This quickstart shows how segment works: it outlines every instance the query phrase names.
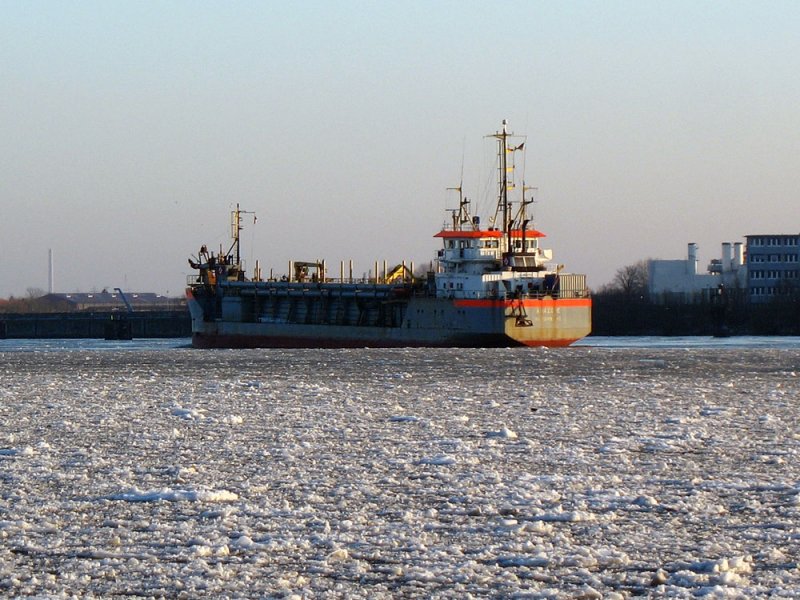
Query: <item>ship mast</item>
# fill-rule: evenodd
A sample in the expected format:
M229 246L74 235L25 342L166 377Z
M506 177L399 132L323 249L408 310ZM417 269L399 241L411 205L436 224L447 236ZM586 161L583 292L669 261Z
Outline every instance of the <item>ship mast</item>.
M507 236L508 250L511 251L511 227L509 217L508 184L508 159L507 140L508 136L507 127L507 121L505 118L502 122L503 127L502 134L498 135L501 167L500 186L500 198L503 220L503 229Z
M515 220L521 223L526 223L530 222L526 211L527 206L535 202L533 195L530 196L530 198L526 198L525 193L531 190L537 190L538 188L531 186L526 186L523 180L522 185L522 197L519 210L518 211ZM526 229L523 225L522 230Z
M469 208L470 201L465 196L463 192L464 157L462 153L461 175L458 187L450 187L446 189L459 192L459 206L457 210L452 210L453 231L462 230L465 223L471 223L473 230L477 229L477 219L473 219L470 215Z
M462 184L457 187L445 188L448 190L458 191L459 195L459 207L457 210L453 209L452 211L453 230L463 230L463 225L466 223L472 223L472 228L475 229L477 228L476 224L470 215L469 208L470 200L465 197L462 190Z
M507 120L503 118L502 125L502 131L498 132L493 135L498 141L499 171L499 187L498 208L502 215L502 230L506 238L506 252L512 252L510 208L508 196L509 187L508 171L508 147L507 140L509 136L514 135L507 132Z
M501 212L503 221L502 230L506 239L506 253L511 254L513 250L512 241L512 232L515 219L511 212L512 207L509 198L509 190L514 189L513 181L509 177L509 173L514 170L514 162L509 167L508 155L518 150L523 150L525 141L514 147L508 147L508 138L514 137L514 133L509 133L507 129L508 122L505 118L502 122L503 127L501 132L497 132L493 135L498 141L499 167L499 191L498 204L495 214ZM521 208L524 212L525 199L523 189L523 200Z
M235 252L235 265L241 265L240 248L240 234L243 229L241 222L241 215L246 214L254 214L254 224L256 219L254 211L244 211L240 210L240 206L237 202L235 210L231 212L231 235L233 242L231 247L228 252L228 256Z

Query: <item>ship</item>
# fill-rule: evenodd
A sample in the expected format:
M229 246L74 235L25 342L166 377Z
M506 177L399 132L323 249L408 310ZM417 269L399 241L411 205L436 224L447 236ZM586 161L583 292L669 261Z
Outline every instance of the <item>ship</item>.
M541 246L545 234L535 228L528 212L533 199L523 182L520 197L515 199L515 154L524 152L525 138L510 133L505 119L500 130L489 136L497 140L497 198L494 215L488 218L488 226L482 226L480 215L471 215L471 201L464 197L461 186L449 189L458 190L458 207L451 210L450 219L435 236L443 243L426 272L416 276L413 264L402 263L390 268L376 262L368 277L354 278L352 263L341 262L337 278L323 260L289 261L287 274L263 277L258 260L251 277L247 276L241 260L240 244L244 215L251 214L236 207L231 214L232 243L228 251L210 252L205 245L188 261L195 272L189 276L186 295L192 323L192 345L197 348L495 347L529 346L565 347L590 334L592 302L585 275L565 272L563 265L554 263L552 250Z

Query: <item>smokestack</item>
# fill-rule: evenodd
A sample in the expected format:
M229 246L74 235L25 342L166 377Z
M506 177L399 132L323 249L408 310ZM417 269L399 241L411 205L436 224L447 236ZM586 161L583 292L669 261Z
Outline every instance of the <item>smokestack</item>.
M722 272L725 273L732 271L732 247L730 242L723 242L722 245Z
M54 274L53 253L52 249L48 249L48 293L53 295L54 291Z
M742 267L744 263L744 248L742 242L735 242L734 245L734 267L737 268Z
M695 275L697 274L697 266L698 262L697 255L697 243L688 243L688 274Z

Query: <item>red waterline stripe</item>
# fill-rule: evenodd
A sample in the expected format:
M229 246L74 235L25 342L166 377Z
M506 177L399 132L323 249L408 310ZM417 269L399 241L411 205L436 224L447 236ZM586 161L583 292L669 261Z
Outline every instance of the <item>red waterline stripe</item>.
M534 299L512 300L462 299L458 299L453 301L456 307L484 308L501 307L519 306L521 302L524 307L539 307L543 306L550 307L591 307L592 303L591 299Z

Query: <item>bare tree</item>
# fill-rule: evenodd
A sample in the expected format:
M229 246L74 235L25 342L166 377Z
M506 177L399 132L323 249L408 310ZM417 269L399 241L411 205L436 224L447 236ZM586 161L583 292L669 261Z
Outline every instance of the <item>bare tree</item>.
M612 282L603 288L600 292L612 294L620 294L628 298L639 298L647 295L648 281L648 261L641 260L633 264L622 267L617 270Z

